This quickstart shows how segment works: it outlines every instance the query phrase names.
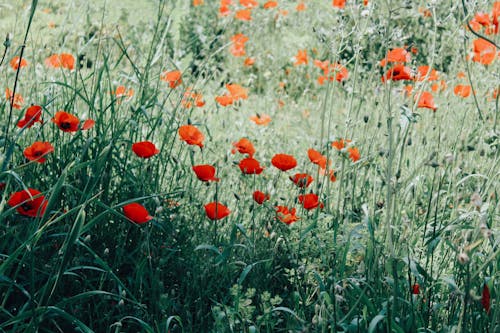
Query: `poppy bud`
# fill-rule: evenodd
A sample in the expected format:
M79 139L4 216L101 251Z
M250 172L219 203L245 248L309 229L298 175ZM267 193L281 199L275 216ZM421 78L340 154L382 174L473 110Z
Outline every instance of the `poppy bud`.
M420 287L418 283L415 283L412 287L412 294L416 295L420 293Z
M366 124L369 120L369 116L367 115L365 115L363 119Z

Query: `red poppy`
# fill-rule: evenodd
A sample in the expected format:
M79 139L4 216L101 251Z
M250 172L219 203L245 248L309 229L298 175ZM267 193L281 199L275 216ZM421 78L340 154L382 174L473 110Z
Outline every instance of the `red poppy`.
M179 128L178 132L181 140L185 141L187 144L192 145L196 145L200 147L201 148L203 148L204 135L194 126L192 125L184 125Z
M332 6L338 8L343 9L345 7L346 1L347 0L333 0L332 2Z
M235 18L239 20L245 21L249 21L252 20L251 13L251 9L249 8L245 9L238 10L235 14Z
M420 287L418 283L415 283L412 287L412 294L417 295L420 293Z
M234 147L231 152L235 155L236 151L237 151L242 154L248 154L249 157L253 157L254 153L255 153L255 149L251 141L246 138L242 138L237 142L232 143L233 147Z
M488 65L492 63L495 59L496 55L496 49L495 45L481 38L479 38L473 41L473 49L474 55L472 59L473 61L478 62L484 65Z
M464 85L458 84L460 85L455 86L454 90L454 94L461 97L466 98L470 95L471 91L471 86L469 85Z
M12 58L10 62L10 65L13 70L17 70L19 68L23 68L27 66L28 66L28 62L23 57L20 62L20 56L15 56L17 57Z
M232 96L226 94L224 95L215 97L215 101L222 106L225 107L229 105L233 104L234 100Z
M347 144L351 142L351 140L341 139L340 139L336 141L333 141L331 145L336 149L339 150L341 150L345 148Z
M310 194L300 195L298 197L299 202L303 205L304 209L309 210L316 208L319 206L322 210L324 207L323 203L319 201L319 196L313 193L308 193Z
M245 174L260 174L264 169L256 159L250 157L244 159L239 162L239 167L241 171Z
M380 66L384 67L387 63L402 63L409 62L411 59L411 55L406 49L402 48L396 48L394 49L389 51L387 54L386 58L385 58L380 61Z
M25 127L29 128L33 126L36 122L42 123L41 117L42 111L42 110L41 106L36 105L32 105L34 106L29 107L26 111L24 118L18 121L17 126L17 127L21 128Z
M422 93L418 102L418 107L421 108L427 108L432 110L435 111L437 110L437 107L434 102L434 99L431 93L426 91L422 92Z
M78 131L78 126L80 122L78 118L75 116L64 111L57 111L52 121L64 132L74 132Z
M250 121L251 119L255 124L260 125L264 125L264 126L271 122L271 118L269 115L265 114L259 115L261 114L257 114L255 115L250 117Z
M95 121L92 119L88 119L86 120L85 120L82 126L81 130L88 130L94 127L95 125Z
M207 217L212 220L218 220L223 218L229 215L230 211L227 207L220 203L216 202L213 202L209 203L204 206Z
M320 168L324 169L326 168L327 160L326 156L324 156L319 152L311 148L311 149L308 150L308 156L310 160L312 163L317 165L321 167Z
M160 152L152 142L148 141L144 141L142 142L138 142L133 144L132 146L132 150L138 157L145 158L149 158L159 153Z
M490 291L488 285L485 283L483 287L482 294L481 303L486 312L489 314L490 310Z
M268 9L277 7L278 5L277 1L269 0L271 1L267 1L263 6L264 9Z
M295 59L294 66L304 65L308 64L308 61L307 50L303 49L304 50L298 50L298 52L296 56L293 58Z
M357 147L351 147L347 149L349 154L349 158L354 162L358 161L360 158L360 153Z
M390 68L387 72L382 78L382 82L386 82L386 80L391 80L395 81L404 80L411 80L413 77L411 73L411 69L409 67L402 65L395 65L394 67Z
M215 177L216 170L214 166L208 165L196 165L192 167L192 168L199 180L206 182L211 181L219 181L220 179Z
M417 75L416 79L419 81L423 81L427 75L429 75L427 79L427 81L434 81L439 80L439 74L437 70L433 69L431 69L429 65L425 65L423 66L419 66L417 70Z
M281 170L282 171L287 171L296 167L297 166L297 162L293 156L292 155L282 154L275 154L271 161L272 165Z
M140 224L146 223L147 222L153 219L153 217L149 215L149 213L145 207L138 203L131 203L122 207L124 213L126 217L135 223Z
M313 179L314 178L310 175L306 173L298 173L293 176L294 177L290 176L289 178L291 181L295 183L298 187L303 188L307 187L312 183Z
M32 217L42 216L45 212L48 202L43 195L39 191L35 189L29 188L28 191L23 190L12 194L8 201L9 206L16 207L17 212L22 215Z
M5 95L6 93L6 99L10 102L8 103L12 103L12 107L15 109L21 109L21 108L24 103L24 99L21 94L16 93L15 95L9 88L6 88Z
M230 48L230 52L236 57L242 56L246 55L245 47L245 43L249 40L249 38L243 34L239 33L231 37L231 40L232 44Z
M238 84L232 83L234 84L226 84L226 88L233 99L235 101L241 99L248 99L248 89L245 88Z
M46 159L44 156L54 151L54 147L48 142L37 142L39 141L35 142L24 150L24 155L27 159L31 161L35 161L39 163L42 163L46 161Z
M245 7L248 8L253 8L258 7L258 2L255 0L240 0L240 4Z
M75 65L75 59L73 55L66 53L62 53L60 54L54 54L49 57L45 60L45 65L50 68L61 68L59 67L65 68L71 70L73 70Z
M182 75L180 71L178 70L172 70L174 71L163 72L160 78L160 79L169 83L170 88L175 88L181 84L182 82Z
M280 221L285 223L289 225L299 220L300 218L296 216L296 210L295 208L289 209L288 207L284 206L277 206L276 209L277 217Z
M253 197L254 201L258 203L260 206L264 202L270 199L270 195L263 192L257 190L253 193Z

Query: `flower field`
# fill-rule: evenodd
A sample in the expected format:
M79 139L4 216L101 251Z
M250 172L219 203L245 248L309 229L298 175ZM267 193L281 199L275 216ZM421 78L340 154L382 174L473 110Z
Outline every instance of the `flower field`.
M2 94L0 101L0 332L500 332L500 230L500 136L499 111L500 87L500 2L489 0L431 1L375 0L98 0L0 1L0 71Z

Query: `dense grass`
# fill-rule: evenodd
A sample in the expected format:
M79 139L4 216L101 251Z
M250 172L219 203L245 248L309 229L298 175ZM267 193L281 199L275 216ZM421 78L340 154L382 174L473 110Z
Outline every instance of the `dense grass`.
M306 11L296 11L297 3L281 1L276 9L253 8L251 21L234 20L234 12L243 7L235 0L228 17L219 16L219 0L194 7L190 1L98 2L72 1L0 3L1 28L8 32L0 73L4 86L22 95L25 103L17 110L8 98L0 100L2 153L0 222L0 332L488 332L500 330L499 287L499 96L499 58L487 65L472 60L472 43L482 36L499 45L498 34L485 34L485 27L474 33L465 27L477 13L492 11L493 1L460 2L452 1L427 2L381 1L348 1L344 9L334 8L331 1L308 1ZM421 80L380 80L393 64L379 65L389 50L405 47L411 55L407 65L415 74L419 66L428 65L438 71L438 80L424 74ZM19 213L27 201L11 205L13 193L30 188L40 190L46 201L45 213L30 217ZM233 151L232 143L247 137L255 147L255 157L265 169L258 175L246 175L238 166L244 155ZM69 133L61 130L51 119L61 110L96 122L92 128ZM315 59L345 66L349 78L318 83L322 70L313 64ZM22 152L35 141L50 142L54 148L43 164L27 160ZM216 101L232 82L246 88L249 95L225 107ZM205 136L203 148L179 140L180 126L195 125ZM46 58L55 53L70 53L77 59L74 69L46 67ZM154 219L144 223L134 223L122 208L131 203L141 203ZM42 106L42 122L23 128L15 126L31 104ZM270 161L278 152L293 155L298 165L290 171L279 171ZM208 218L203 205L217 201L230 208L229 216L215 221ZM192 170L192 165L212 164L220 181L201 182ZM140 158L131 150L134 142L152 141L160 152L149 158ZM232 37L240 32L248 36L245 56L232 56ZM324 208L305 209L298 197L310 193L317 194ZM296 208L297 222L284 224L276 206ZM296 173L309 173L314 179L309 187L301 188L288 179ZM322 171L307 155L311 147L332 162ZM173 88L163 80L166 71L181 70L183 83ZM421 108L417 103L424 92L431 92L438 109ZM453 92L457 84L470 85L475 93L464 99ZM203 106L185 105L190 92L202 93ZM9 64L12 58L22 55L29 64L15 71ZM261 205L251 198L257 189L271 197ZM299 49L307 51L308 64L295 65ZM268 125L256 125L249 117L271 116ZM130 97L116 95L118 85L134 91ZM341 150L331 145L341 139L353 140ZM349 149L358 148L361 158L353 158ZM244 66L246 56L256 59L252 66ZM404 86L413 86L409 97Z

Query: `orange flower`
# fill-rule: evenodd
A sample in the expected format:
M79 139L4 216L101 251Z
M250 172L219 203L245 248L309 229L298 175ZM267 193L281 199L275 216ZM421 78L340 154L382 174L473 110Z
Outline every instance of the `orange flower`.
M333 141L331 145L336 149L339 150L341 150L345 148L347 144L351 142L351 140L348 140L340 139L336 141Z
M464 85L458 84L460 85L456 85L454 89L454 94L461 97L466 98L470 95L471 91L471 89L470 85Z
M387 72L382 78L382 82L386 82L386 80L391 80L395 81L404 80L410 80L413 78L411 73L411 69L409 67L402 65L395 65L394 67L390 68Z
M260 125L266 125L271 122L271 118L269 115L265 114L259 115L261 114L257 114L255 115L250 117L250 121L251 119L255 124Z
M205 102L201 93L197 93L188 88L184 94L184 96L181 102L182 102L183 107L187 108L191 108L193 105L197 107L201 107L205 105Z
M261 173L264 169L256 159L250 157L244 159L240 161L239 166L240 170L245 174L255 174L257 175Z
M318 165L320 168L325 169L326 167L327 161L328 163L326 156L324 156L319 152L311 148L311 149L308 150L308 156L311 162L314 164Z
M268 9L277 7L279 2L275 1L269 0L271 1L267 1L263 6L264 9Z
M169 83L170 88L174 89L182 83L182 75L180 71L178 70L175 70L171 71L166 71L162 73L160 78L161 80Z
M132 150L138 157L145 158L149 158L159 153L160 152L152 142L148 141L144 141L142 142L137 142L132 145Z
M193 0L193 6L196 7L204 4L204 0Z
M293 176L294 177L290 176L289 178L294 184L301 188L305 188L309 186L312 182L313 181L313 177L310 175L306 173L298 173Z
M213 181L217 182L221 179L215 177L216 171L215 167L214 167L210 165L196 165L192 167L192 169L198 178L199 179L204 182Z
M237 84L226 84L226 87L234 101L241 99L248 99L248 90Z
M54 147L48 142L42 142L36 141L38 142L35 142L30 146L25 149L23 153L26 158L31 161L35 161L39 163L43 163L47 160L44 156L54 151Z
M484 65L488 65L492 63L495 59L496 55L496 49L495 45L481 38L479 38L473 41L473 47L474 55L472 59L473 61L478 62Z
M380 62L380 66L384 67L387 63L402 63L409 62L411 59L411 55L406 49L402 48L396 48L392 50L391 50L387 53L386 58L382 59Z
M255 0L241 0L239 1L241 5L247 8L253 8L258 7L258 2Z
M200 147L201 148L203 148L204 135L194 126L192 125L184 125L179 128L178 132L181 140L185 141L187 144L192 145L196 145Z
M358 149L359 148L353 147L349 147L347 150L349 154L349 158L353 161L351 162L357 162L360 158L360 153Z
M307 50L303 49L304 50L298 50L298 52L296 56L294 57L295 61L294 62L294 66L303 65L308 64L308 61Z
M81 128L81 130L88 130L94 127L95 125L95 121L92 119L88 119L86 120L85 120Z
M343 9L345 7L346 1L347 0L333 0L332 2L332 6L338 8Z
M299 2L296 7L296 11L301 12L301 11L305 11L306 10L306 6L304 2Z
M319 201L319 196L313 193L308 193L310 194L300 195L298 197L299 202L303 205L304 209L309 210L311 210L318 207L319 206L322 210L324 207L323 203Z
M249 21L252 20L251 13L252 10L250 9L240 9L242 10L238 10L235 14L235 18L239 20L245 21Z
M127 218L133 222L139 224L143 224L153 219L153 217L149 215L149 213L146 209L145 207L138 203L131 203L122 207L124 213Z
M234 148L231 150L232 154L235 154L237 150L240 154L248 154L248 157L252 158L255 152L255 149L251 141L246 138L242 138L237 142L233 142L232 144Z
M284 206L277 206L276 209L277 217L280 221L285 223L289 225L299 220L300 218L295 215L296 214L296 210L295 208L289 209L288 207Z
M421 108L426 108L431 109L434 111L438 110L437 109L436 105L434 104L434 100L432 95L430 92L424 91L422 93L418 102L418 107Z
M115 94L116 98L119 98L126 97L127 100L129 100L133 97L134 93L134 90L132 89L127 89L125 86L121 85L116 88L115 92L112 92Z
M17 126L17 127L21 128L25 127L30 128L37 122L42 123L41 117L42 111L42 107L37 105L32 105L34 106L29 107L26 111L24 118L18 121Z
M234 101L232 96L226 94L221 96L216 96L215 99L217 103L224 107L228 106L229 105L233 104Z
M253 197L254 201L258 203L260 206L264 202L270 199L270 195L263 192L257 190L253 193Z
M54 54L45 59L45 65L50 68L65 68L71 70L73 70L75 65L75 59L73 55L66 53L63 53L59 54Z
M22 105L24 104L24 100L22 96L23 95L17 94L19 93L13 94L13 92L8 88L7 87L5 92L6 94L6 99L10 102L8 103L12 103L12 107L15 109L21 109Z
M230 52L236 57L242 56L246 55L245 47L245 43L249 40L249 38L243 34L239 33L231 37L231 40L232 44L230 48Z
M248 67L253 66L255 62L255 58L249 57L247 57L244 62L244 65Z
M75 116L64 111L57 111L52 121L64 132L74 132L78 131L78 126L80 122L78 118Z
M229 215L230 211L227 207L220 203L216 202L212 202L210 203L209 203L204 206L206 214L207 217L212 220L218 220L223 218Z
M282 171L287 171L292 169L296 167L297 166L297 162L293 156L292 155L284 154L278 154L274 155L271 161L272 165L281 170Z
M423 65L425 66L419 66L417 70L417 75L416 79L419 81L423 81L428 73L429 73L429 78L428 76L427 81L435 81L439 79L439 77L438 72L434 69L431 70L430 73L429 72L430 68L428 65Z
M20 62L20 56L15 56L17 57L12 58L10 62L10 65L13 70L17 70L19 68L23 68L27 66L28 66L28 62L23 57Z

